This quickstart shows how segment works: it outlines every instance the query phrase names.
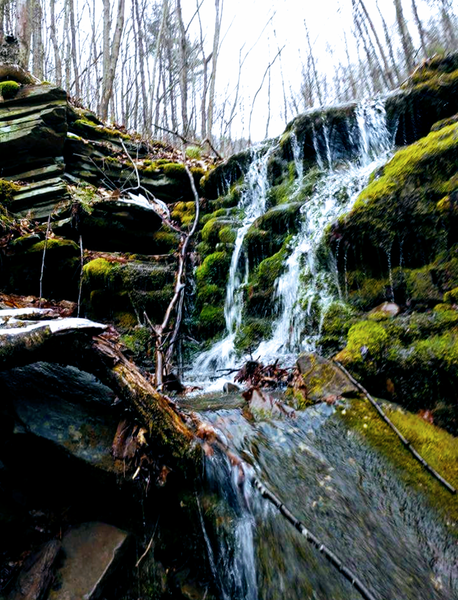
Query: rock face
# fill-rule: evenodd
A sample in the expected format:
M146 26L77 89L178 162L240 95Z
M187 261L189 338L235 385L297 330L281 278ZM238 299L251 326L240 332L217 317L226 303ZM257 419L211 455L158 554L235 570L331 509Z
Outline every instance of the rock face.
M92 466L102 470L114 473L118 472L111 450L119 419L110 409L114 396L111 390L96 380L94 376L69 366L65 367L44 363L38 363L25 367L21 367L0 373L0 382L4 391L3 400L10 403L23 429L41 438L49 441Z
M358 389L349 381L338 367L329 360L314 354L302 354L297 361L297 366L303 378L307 391L307 399L316 402L324 400L328 398L334 398L344 396L354 396L358 394Z
M58 587L56 585L49 595L49 600L94 600L100 596L109 576L118 564L126 545L128 533L105 523L92 522L83 524L68 531L64 536L62 542L62 548L65 554L65 559L62 567L57 574Z

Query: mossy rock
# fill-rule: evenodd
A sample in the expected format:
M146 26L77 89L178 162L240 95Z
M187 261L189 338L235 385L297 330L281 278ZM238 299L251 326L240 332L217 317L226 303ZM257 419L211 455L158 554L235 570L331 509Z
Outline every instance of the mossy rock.
M237 332L234 344L236 349L243 354L254 350L262 340L267 338L270 336L272 328L272 324L271 320L262 318L255 319L251 318L246 320Z
M457 536L458 504L455 497L425 470L403 446L397 437L381 418L367 400L353 400L349 406L338 412L351 431L355 431L369 442L375 449L383 454L393 466L409 488L415 489L425 495L431 505L442 513L444 520ZM411 442L413 446L428 463L456 488L458 484L458 446L454 437L424 420L421 416L411 414L393 405L384 409L390 419L403 435Z
M83 270L83 282L92 289L96 289L113 286L120 281L119 272L120 267L119 263L109 261L103 258L97 258L84 265Z
M205 305L200 312L195 322L195 326L198 334L201 339L209 339L213 338L225 329L225 325L224 308L220 306Z
M381 360L387 347L389 338L385 329L380 323L370 320L367 320L358 322L350 327L348 334L347 346L335 358L344 364L374 360Z
M453 124L431 134L408 147L398 151L377 176L361 193L351 212L340 219L327 238L335 250L338 244L348 247L345 259L349 270L364 269L379 277L387 275L389 263L395 268L402 260L404 268L416 269L433 262L436 256L456 244L457 218L456 214L439 210L436 204L448 193L452 193L456 186L456 166L458 159L458 124ZM339 268L344 269L342 256Z
M230 256L225 252L215 252L215 253L208 255L203 262L202 265L197 268L196 273L196 278L198 289L205 285L212 284L225 287L227 279L230 262Z
M15 81L2 81L0 84L0 97L3 97L4 100L9 100L15 97L21 87L20 84Z
M0 204L7 206L13 199L15 194L19 192L22 187L17 184L0 178Z

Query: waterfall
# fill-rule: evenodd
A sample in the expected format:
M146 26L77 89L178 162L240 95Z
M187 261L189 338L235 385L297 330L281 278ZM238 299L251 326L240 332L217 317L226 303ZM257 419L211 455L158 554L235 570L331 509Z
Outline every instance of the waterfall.
M271 339L261 342L254 354L267 362L276 360L279 355L295 354L299 350L311 351L315 348L324 315L338 292L338 287L329 269L322 268L318 263L317 252L324 230L341 215L350 210L359 194L367 184L370 174L387 160L388 152L392 146L391 137L386 126L386 115L382 101L361 103L356 110L356 118L359 134L359 157L344 168L328 171L316 188L310 200L305 203L301 210L301 225L299 231L290 244L292 251L286 262L284 271L277 281L275 296L280 308L280 315L274 324ZM330 165L329 140L327 136L326 146ZM317 155L317 160L324 160Z
M273 325L271 338L262 342L254 354L265 361L276 360L279 355L286 358L300 350L314 350L322 321L328 307L340 292L336 277L328 267L318 264L317 251L326 227L351 209L360 192L367 184L370 174L385 162L392 145L392 138L386 126L386 115L383 102L378 100L359 104L355 110L356 127L352 136L357 136L352 145L358 148L357 156L345 165L334 166L332 158L332 142L329 127L323 117L319 136L312 123L312 138L317 164L328 168L312 195L303 205L300 212L300 227L289 246L290 254L286 261L284 271L275 283L275 298L279 315ZM234 345L236 334L242 323L243 285L249 280L248 260L243 249L244 239L252 223L266 211L266 195L269 189L267 174L268 161L277 145L257 149L245 180L245 189L238 207L244 216L238 231L232 256L227 286L224 310L226 325L225 337L198 357L192 371L199 377L204 373L213 375L219 369L235 367L236 353ZM291 133L291 145L297 178L290 192L292 198L299 197L304 176L302 149L295 134Z
M254 151L254 156L244 181L245 185L238 207L243 215L242 223L238 230L231 259L224 309L226 332L224 338L213 346L209 351L203 353L198 357L193 369L197 373L204 373L231 365L235 357L235 350L234 343L236 334L242 320L242 285L247 282L249 274L248 260L243 251L243 243L249 228L256 219L264 214L266 207L266 195L269 188L267 177L267 167L269 158L277 146L272 145L268 148L264 145Z

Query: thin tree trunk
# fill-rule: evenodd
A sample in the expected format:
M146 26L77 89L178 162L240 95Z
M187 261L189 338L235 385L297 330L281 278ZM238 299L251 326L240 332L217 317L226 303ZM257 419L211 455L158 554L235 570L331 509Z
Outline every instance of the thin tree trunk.
M29 66L30 53L32 29L31 16L31 0L17 0L16 6L17 14L16 35L19 42L19 56L18 61L20 66L27 70Z
M38 79L43 80L44 52L42 30L43 15L40 0L33 0L32 10L33 20L32 43L33 53L32 72Z
M360 5L367 21L372 32L382 60L384 68L384 72L385 76L388 80L390 87L394 88L396 84L392 77L391 73L385 53L376 30L367 10L363 0L359 0Z
M206 137L212 142L212 133L214 114L215 93L216 85L217 64L219 53L219 44L221 27L223 6L224 0L219 0L215 0L215 27L213 43L212 62L212 70L211 74L208 104L207 123L207 133Z
M314 80L318 99L321 106L324 104L324 101L319 80L314 56L310 39L309 31L305 19L304 24L306 32L307 41L309 53L309 56L313 72Z
M54 53L55 79L57 85L60 86L62 85L62 64L58 42L57 37L56 23L55 12L55 0L50 0L50 35Z
M422 52L425 59L428 58L427 46L426 41L426 36L420 19L418 13L416 2L415 0L412 0L412 10L417 28L419 34Z
M410 73L414 69L414 50L412 40L404 17L401 0L394 0L394 3L396 11L396 21L401 40L406 67Z
M69 6L70 25L71 39L72 53L71 51L73 65L73 69L75 96L80 99L81 94L79 74L78 55L78 51L76 37L75 13L74 6L74 0L68 0Z
M104 0L104 53L108 51L108 56L106 62L104 57L104 73L102 90L102 96L100 110L101 118L106 120L108 117L108 112L110 101L112 98L114 81L120 50L121 42L124 26L125 0L118 0L117 15L117 19L114 32L113 39L111 43L111 52L109 51L110 41L111 18L109 15L110 9L109 4L109 0Z
M389 33L385 18L384 18L379 6L378 0L376 0L376 5L379 15L381 19L384 31L386 45L387 45L390 58L391 62L391 66L396 76L397 81L395 83L400 84L402 79L400 74L394 54L390 33Z
M188 82L189 70L187 46L186 32L183 21L181 5L181 0L176 0L176 12L179 30L179 45L180 65L179 63L180 74L179 78L180 86L181 115L182 121L182 132L185 137L187 136L188 128Z

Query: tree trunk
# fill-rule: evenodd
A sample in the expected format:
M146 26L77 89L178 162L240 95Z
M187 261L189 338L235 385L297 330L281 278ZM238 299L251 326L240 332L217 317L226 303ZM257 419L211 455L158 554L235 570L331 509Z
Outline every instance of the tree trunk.
M67 91L70 92L74 85L75 92L74 93L77 98L80 98L81 94L79 75L78 55L78 51L76 37L75 13L74 6L74 0L68 0L69 4L70 29L71 33L71 41L72 53L71 51L73 66L73 76L74 76L72 88Z
M111 27L110 6L109 0L104 0L104 40L103 44L104 50L104 71L102 87L102 96L100 108L100 114L102 119L107 120L109 105L112 98L114 81L124 26L125 0L118 0L117 19L110 51L110 31Z
M182 129L183 136L187 137L188 127L188 84L189 70L186 33L182 16L181 0L176 0L176 9L179 31L179 53L180 57L179 68L180 95L181 107Z
M43 14L41 4L41 0L34 0L33 5L33 32L32 36L33 48L33 63L32 72L38 79L43 80L44 52L42 32Z
M50 33L51 41L53 48L54 56L55 76L54 78L57 85L60 86L62 85L62 64L57 38L56 22L55 13L55 0L50 0Z
M426 41L426 37L421 21L419 17L417 8L415 0L412 0L412 10L419 35L423 56L426 60L428 57L427 46Z
M396 11L396 21L401 40L404 56L406 66L409 72L413 71L414 65L414 50L412 40L404 17L401 0L394 0L394 3Z
M206 131L207 129L206 137L212 142L212 133L214 112L215 94L216 84L217 64L219 53L219 45L221 26L223 6L224 0L221 0L221 6L220 4L220 0L215 0L215 9L216 13L215 20L215 27L213 43L212 62L212 69L210 81L210 86L208 103L207 124Z
M29 66L30 53L32 29L31 16L31 0L17 0L16 8L17 12L17 21L16 36L19 42L19 57L18 61L20 66L27 70Z
M372 32L382 60L384 68L384 72L385 76L388 80L389 85L394 88L396 84L392 76L384 50L379 38L376 30L367 10L363 0L359 0L360 5L363 11L365 17L367 21Z

